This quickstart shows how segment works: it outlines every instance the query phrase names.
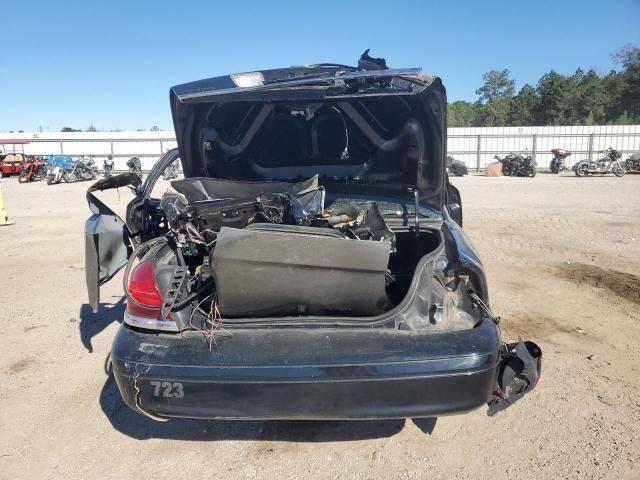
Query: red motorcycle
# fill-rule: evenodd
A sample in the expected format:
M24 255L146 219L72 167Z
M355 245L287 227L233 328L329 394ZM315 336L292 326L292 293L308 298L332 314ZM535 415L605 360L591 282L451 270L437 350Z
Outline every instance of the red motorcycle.
M46 177L47 168L46 167L46 163L42 159L33 157L29 157L22 164L20 173L18 179L20 183L24 183L36 180L42 178Z

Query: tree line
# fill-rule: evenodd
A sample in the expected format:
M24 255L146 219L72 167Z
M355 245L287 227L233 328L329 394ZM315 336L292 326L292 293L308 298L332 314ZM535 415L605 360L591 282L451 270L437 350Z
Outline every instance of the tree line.
M483 75L483 85L475 91L479 98L476 102L456 101L448 105L448 127L459 127L578 125L640 124L640 48L628 45L611 55L617 68L604 75L600 75L593 69L586 71L579 69L572 75L563 75L552 70L541 77L535 86L526 83L516 95L514 82L508 69L489 71Z

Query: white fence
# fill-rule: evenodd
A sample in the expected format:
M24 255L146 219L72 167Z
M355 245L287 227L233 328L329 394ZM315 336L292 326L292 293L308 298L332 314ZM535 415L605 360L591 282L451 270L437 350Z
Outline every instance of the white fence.
M541 168L547 168L552 157L550 150L557 147L570 150L574 154L568 159L570 165L579 159L592 157L610 146L624 153L640 151L640 125L629 126L525 127L479 128L448 128L448 154L462 160L472 169L481 169L493 160L494 155L502 155L512 152L531 152ZM143 169L148 171L165 151L176 146L174 131L141 132L46 132L0 133L0 140L24 140L30 142L23 145L0 145L0 150L23 152L29 155L54 155L91 156L100 164L107 155L115 157L115 170L126 170L125 160L133 156L140 157Z
M174 131L161 131L151 132L127 131L125 132L36 132L14 133L0 133L0 142L8 140L24 140L30 142L23 145L0 144L0 150L4 149L7 153L20 152L29 155L50 155L87 156L93 157L100 168L103 159L110 155L114 157L115 162L114 166L115 170L127 170L126 160L135 155L140 158L143 170L149 170L165 151L177 146Z
M504 155L510 152L530 152L541 168L547 168L553 156L549 151L554 148L564 148L574 153L567 160L570 167L578 159L593 158L608 147L612 147L624 154L640 151L640 126L636 125L617 126L521 127L475 128L448 128L448 154L463 161L472 169L480 170L493 161L494 155Z

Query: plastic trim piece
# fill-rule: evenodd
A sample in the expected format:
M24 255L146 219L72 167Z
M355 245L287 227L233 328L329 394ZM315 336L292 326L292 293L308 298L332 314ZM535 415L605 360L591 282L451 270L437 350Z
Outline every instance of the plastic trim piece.
M125 311L124 316L124 322L129 325L134 327L153 330L159 330L171 332L178 332L179 330L175 322L173 321L148 318L130 314Z

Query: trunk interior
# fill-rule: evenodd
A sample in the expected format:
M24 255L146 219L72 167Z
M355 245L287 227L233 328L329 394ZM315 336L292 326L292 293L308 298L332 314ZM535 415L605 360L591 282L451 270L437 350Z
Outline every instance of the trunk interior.
M331 99L323 86L317 98L306 98L312 90L288 91L270 99L208 101L184 103L174 96L172 106L185 178L171 183L176 192L162 197L155 222L140 231L162 233L168 239L163 249L171 251L155 269L159 288L173 297L164 299L164 316L169 312L183 326L194 321L193 311L204 313L205 321L220 317L229 322L268 319L297 319L338 318L364 322L384 315L400 306L418 276L430 306L432 291L443 291L446 280L436 278L431 264L426 281L415 269L425 256L444 251L440 215L443 154L440 84L432 89L401 77L364 80Z
M329 195L315 177L298 183L266 182L234 182L205 178L173 181L178 194L165 194L160 203L168 229L162 255L155 253L156 273L160 291L166 291L175 281L176 272L188 271L184 290L176 295L176 300L197 291L197 309L210 313L217 310L225 320L259 318L345 317L366 319L384 314L400 304L411 286L417 266L422 258L438 250L442 243L440 229L422 226L417 235L414 205L398 205L385 200L380 202ZM231 192L239 198L224 197Z

